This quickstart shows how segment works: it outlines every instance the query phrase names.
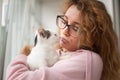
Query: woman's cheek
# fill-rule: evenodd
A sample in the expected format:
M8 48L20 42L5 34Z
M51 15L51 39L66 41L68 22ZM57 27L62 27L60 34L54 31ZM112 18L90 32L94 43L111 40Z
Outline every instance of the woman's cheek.
M80 46L80 38L76 37L78 38L74 38L72 42L71 42L74 46L74 48L75 46L77 50Z

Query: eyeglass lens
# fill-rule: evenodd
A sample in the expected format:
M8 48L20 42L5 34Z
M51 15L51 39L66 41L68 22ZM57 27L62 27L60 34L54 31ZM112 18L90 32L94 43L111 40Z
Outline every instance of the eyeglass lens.
M60 16L58 16L57 19L57 26L62 29L66 28L67 26L69 28L70 34L74 36L78 36L79 32L79 27L74 26L70 25L68 25L67 21L63 20L65 19Z

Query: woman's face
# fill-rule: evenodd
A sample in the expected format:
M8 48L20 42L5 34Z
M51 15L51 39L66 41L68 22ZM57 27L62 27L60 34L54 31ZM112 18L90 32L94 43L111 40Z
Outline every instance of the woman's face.
M80 35L75 36L71 34L71 32L69 28L71 27L66 27L64 28L60 28L60 38L61 36L60 43L61 47L62 45L63 50L71 51L78 50L80 46ZM80 23L80 11L76 8L77 7L73 5L69 8L68 9L65 14L66 19L65 20L67 21L68 25L72 25L74 27L79 27Z

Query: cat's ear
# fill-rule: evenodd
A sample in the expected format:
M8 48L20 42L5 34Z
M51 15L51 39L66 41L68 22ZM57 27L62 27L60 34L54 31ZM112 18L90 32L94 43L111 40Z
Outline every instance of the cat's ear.
M25 45L21 50L21 54L23 54L27 56L29 55L33 47L32 45Z

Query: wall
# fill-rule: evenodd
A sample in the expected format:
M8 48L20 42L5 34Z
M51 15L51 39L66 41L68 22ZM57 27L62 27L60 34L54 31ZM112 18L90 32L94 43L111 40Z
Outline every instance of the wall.
M120 8L119 10L120 6L120 0L115 0L113 1L114 9L114 19L115 29L117 33L118 39L120 41ZM120 48L120 43L119 44L119 50Z
M109 13L112 19L113 21L114 19L114 18L113 14L114 16L113 11L113 0L98 0L104 3L107 9L107 10Z
M46 27L51 30L55 31L57 29L56 22L56 17L58 14L62 14L60 12L60 8L63 0L43 0L41 8L41 18L42 26L43 24L45 28Z

